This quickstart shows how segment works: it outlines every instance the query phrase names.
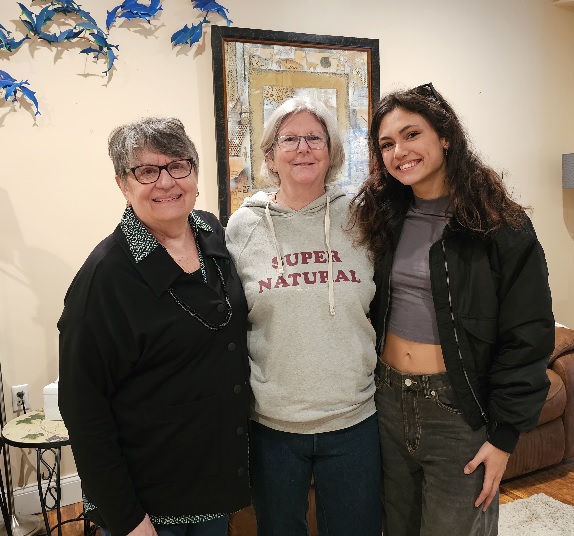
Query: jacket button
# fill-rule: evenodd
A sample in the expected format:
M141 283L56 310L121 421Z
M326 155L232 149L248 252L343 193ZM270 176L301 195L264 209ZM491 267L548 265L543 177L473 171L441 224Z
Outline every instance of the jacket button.
M240 467L237 472L237 475L240 477L244 476L246 472L244 467Z
M229 343L227 348L228 348L229 351L234 351L236 348L236 344L232 342L230 343Z
M237 394L241 393L242 389L242 386L238 384L234 386L234 393Z
M217 310L220 314L221 313L225 311L225 305L221 303L217 305Z
M413 383L413 382L410 378L406 378L408 379L405 379L404 384L408 387L410 387Z
M236 431L237 435L239 436L243 435L244 431L243 427L238 427Z

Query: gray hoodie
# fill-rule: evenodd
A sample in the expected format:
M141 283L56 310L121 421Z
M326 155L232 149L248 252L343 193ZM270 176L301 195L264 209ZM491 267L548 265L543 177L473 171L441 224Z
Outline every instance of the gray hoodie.
M348 222L349 200L338 187L330 186L324 195L298 211L274 203L268 194L260 192L248 198L229 220L226 232L226 242L243 284L248 304L250 328L248 338L251 366L250 380L254 395L252 419L270 428L293 433L318 433L346 428L359 423L374 413L374 370L376 365L375 334L367 315L375 290L373 267L365 249L353 246L352 237L344 230Z

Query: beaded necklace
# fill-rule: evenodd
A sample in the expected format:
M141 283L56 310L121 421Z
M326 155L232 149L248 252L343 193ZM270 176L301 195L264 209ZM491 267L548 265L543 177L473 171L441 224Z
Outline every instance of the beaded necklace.
M232 309L222 273L217 261L213 257L213 261L215 265L222 288L226 305L227 313L225 320L219 324L213 324L209 322L196 311L195 311L184 302L177 296L172 288L168 288L168 292L179 306L191 316L197 320L203 325L210 330L215 331L223 328L230 322L232 315Z

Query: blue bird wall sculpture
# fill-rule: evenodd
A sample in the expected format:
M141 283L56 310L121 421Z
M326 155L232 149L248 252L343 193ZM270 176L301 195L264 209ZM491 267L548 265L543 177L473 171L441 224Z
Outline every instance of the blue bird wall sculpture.
M182 45L187 44L191 46L195 43L199 42L203 34L203 25L206 23L210 23L210 21L205 18L198 23L189 27L186 25L172 35L171 39L172 45Z
M227 13L229 12L228 8L227 8L212 0L192 0L194 5L193 7L199 10L204 11L207 13L211 12L215 12L227 21L228 26L233 22L228 18Z
M13 102L18 102L18 91L33 104L36 110L35 115L41 114L40 113L37 100L35 96L35 92L28 88L29 82L26 80L18 82L6 72L0 69L0 89L5 92L5 100L7 101L11 98Z
M89 34L97 47L88 47L81 50L80 53L90 54L91 52L96 60L102 55L106 58L107 68L104 72L104 74L108 73L112 69L114 62L117 57L113 49L118 50L118 46L109 43L105 34L101 33L91 33Z
M4 49L10 52L16 51L29 37L26 35L21 40L17 40L11 37L12 33L0 24L0 49Z
M206 18L211 11L223 17L227 21L227 25L229 25L233 22L227 16L228 9L213 0L192 0L195 8L206 12L203 19L199 23L189 27L186 25L172 35L171 39L172 45L182 45L186 44L190 46L200 41L202 37L204 24L211 22Z
M47 3L37 14L20 2L16 2L21 11L20 19L27 31L27 35L20 39L14 39L11 32L0 23L0 51L14 52L27 40L34 36L53 45L78 39L84 39L90 42L90 46L81 49L80 53L93 55L96 61L102 56L106 59L106 69L102 73L107 74L113 67L117 56L115 52L120 48L109 42L107 33L99 27L95 19L74 0L39 0ZM172 45L192 45L199 42L203 35L204 25L212 23L207 18L210 13L215 13L224 19L229 26L232 22L228 15L229 10L214 0L191 0L194 8L204 12L203 19L196 24L186 25L171 36ZM131 20L140 19L148 23L163 9L161 0L149 0L149 5L133 0L125 0L107 13L106 22L107 31L119 19ZM30 89L27 80L17 81L4 71L0 70L0 90L4 91L5 100L17 101L20 94L35 106L35 115L40 114L35 92ZM67 27L58 33L50 30L60 22L63 16Z
M161 4L161 0L151 0L150 5L147 6L134 0L125 0L121 4L115 7L110 11L107 12L106 25L108 31L117 18L123 18L127 20L142 19L149 23L154 16L162 9Z
M53 0L43 8L37 15L22 4L18 3L21 9L21 19L30 33L52 44L75 40L80 37L92 42L91 46L82 49L79 53L93 54L96 61L102 54L105 58L107 67L103 74L109 73L117 56L113 50L119 47L108 42L108 36L98 25L92 15L73 0ZM45 31L46 24L53 22L55 15L73 16L74 26L59 33L52 33Z

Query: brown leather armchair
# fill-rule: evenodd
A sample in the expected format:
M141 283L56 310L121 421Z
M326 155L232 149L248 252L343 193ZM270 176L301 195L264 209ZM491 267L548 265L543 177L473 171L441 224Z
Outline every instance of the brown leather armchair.
M556 327L555 349L550 358L547 373L551 383L548 395L536 428L521 435L515 450L509 460L503 479L504 480L556 464L565 459L574 457L574 330L563 327Z

